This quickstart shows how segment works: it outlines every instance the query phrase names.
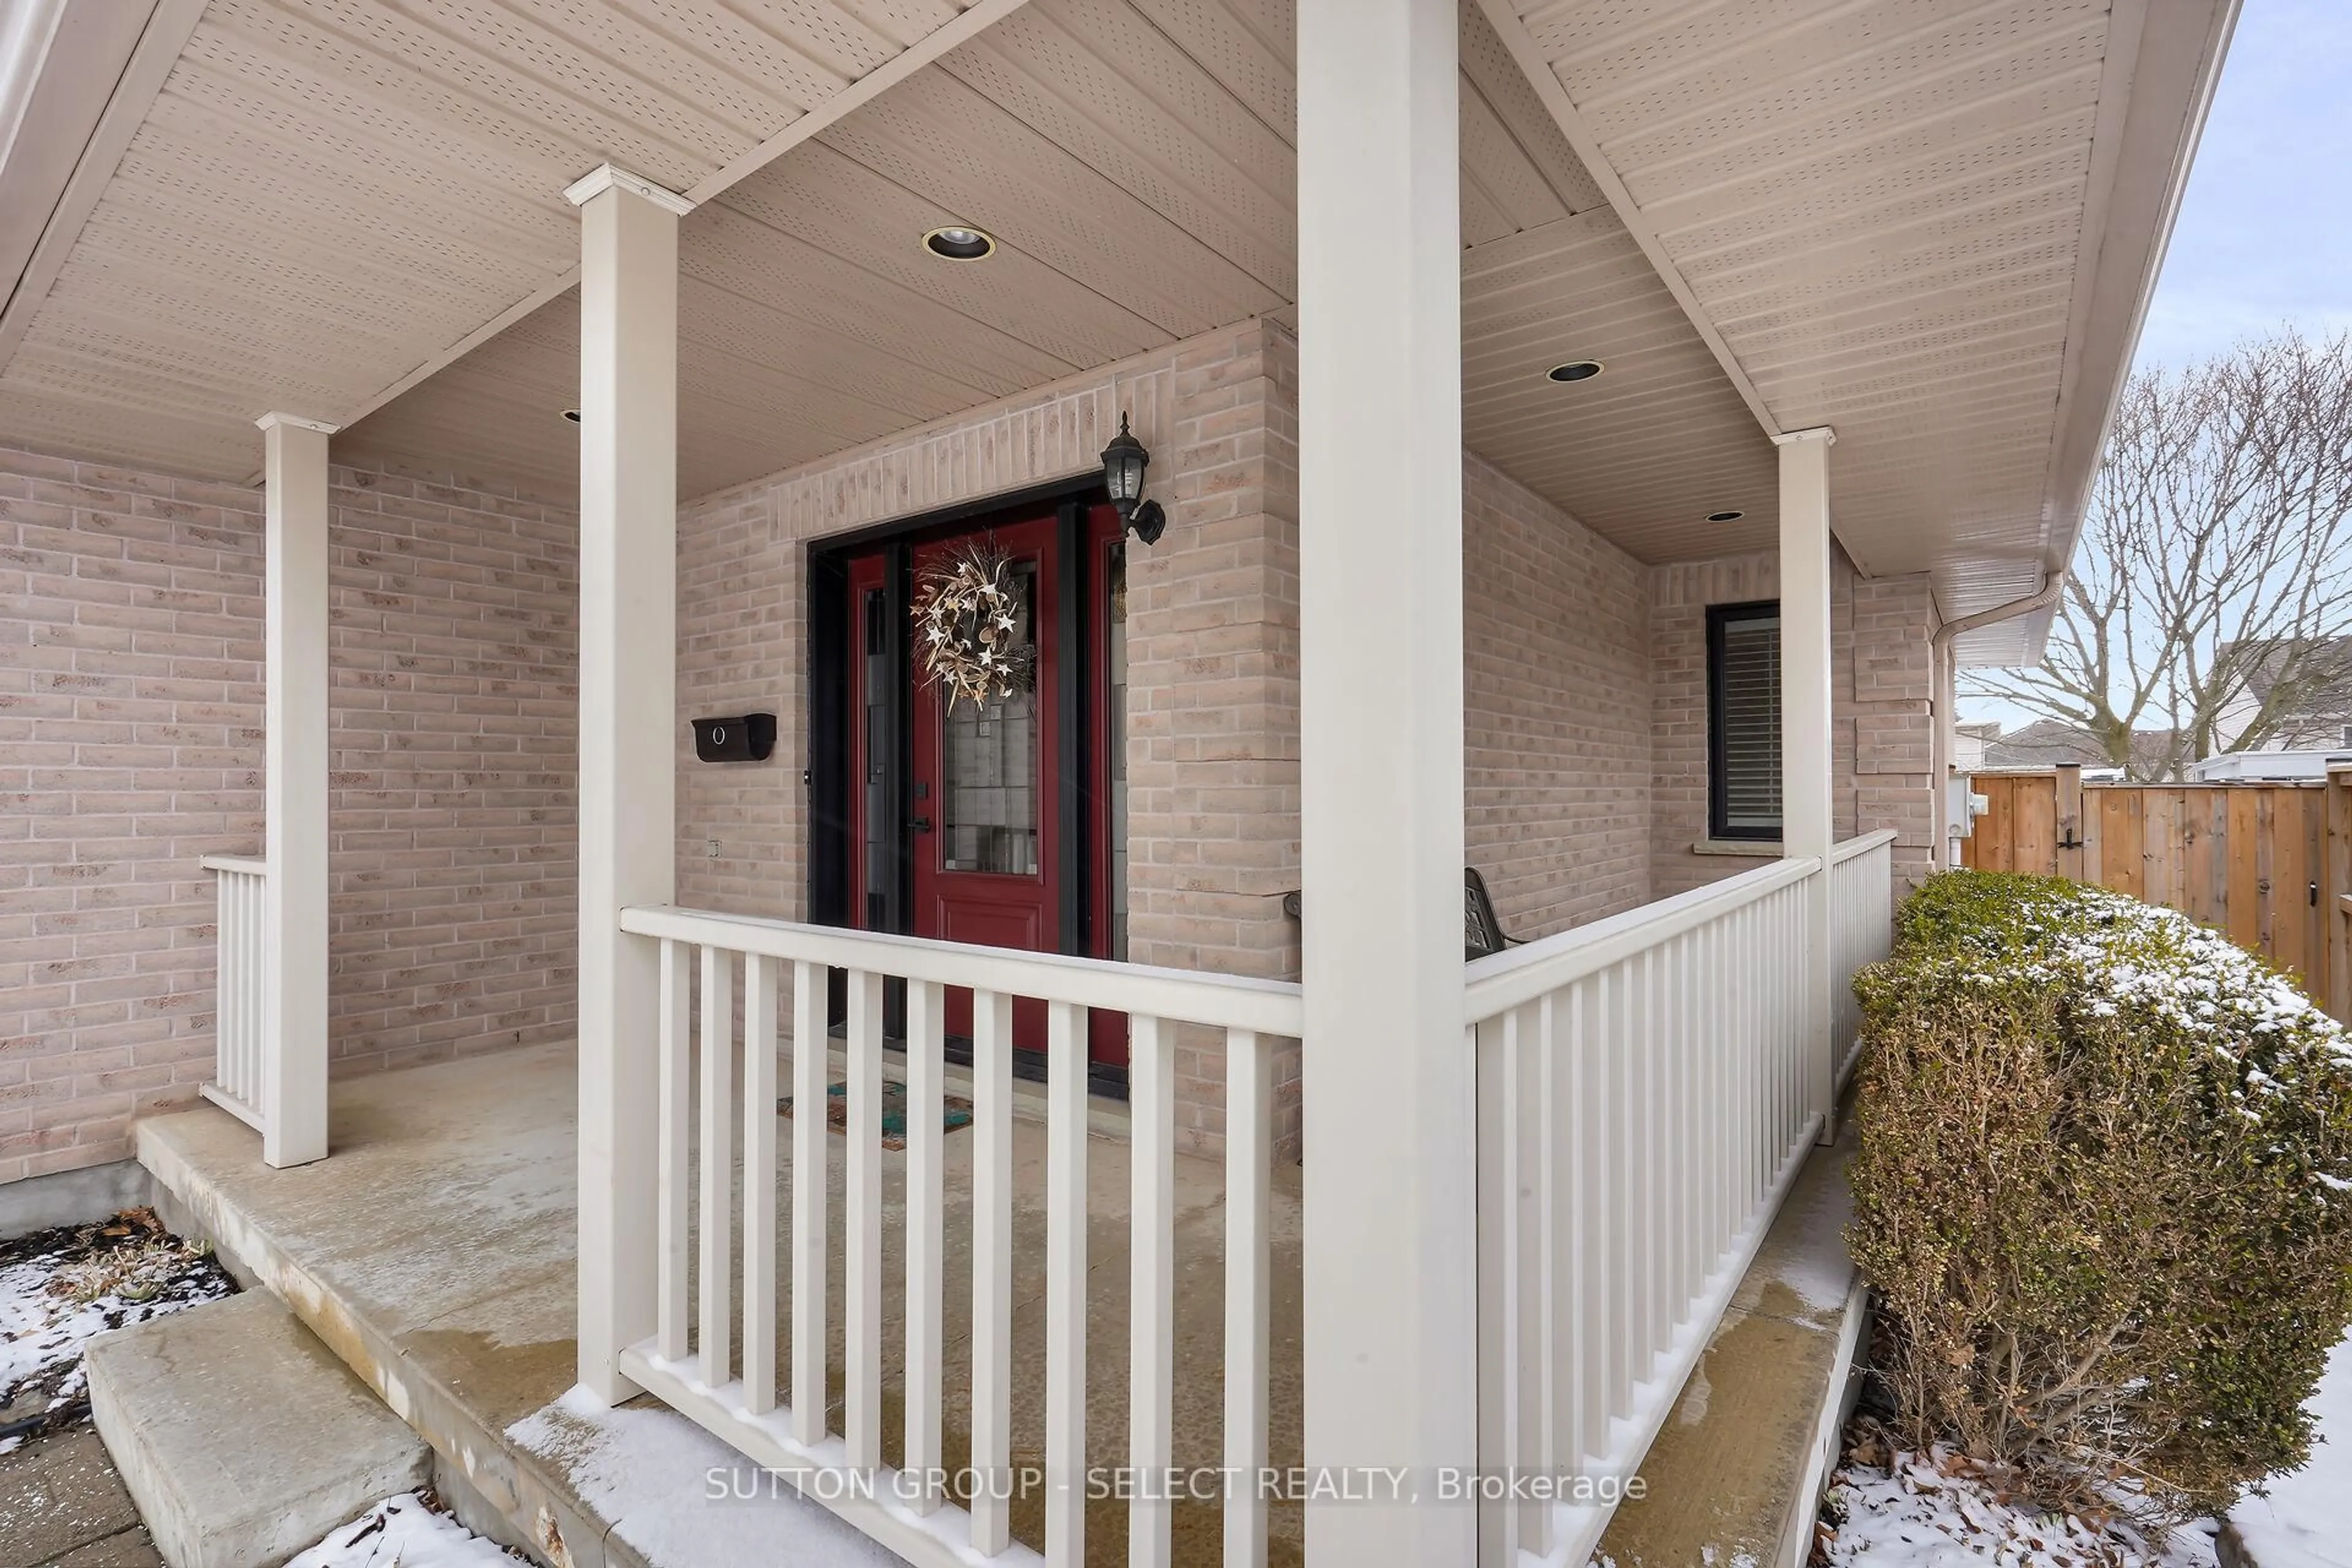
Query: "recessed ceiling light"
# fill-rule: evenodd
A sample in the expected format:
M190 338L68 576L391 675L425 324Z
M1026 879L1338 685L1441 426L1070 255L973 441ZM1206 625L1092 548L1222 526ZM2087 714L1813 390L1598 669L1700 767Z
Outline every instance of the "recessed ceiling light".
M1546 374L1550 381L1560 383L1574 383L1592 378L1602 373L1604 366L1600 361L1580 360L1554 366Z
M1741 520L1745 515L1744 511L1738 510L1727 510L1707 513L1706 521L1712 523L1726 523Z
M562 417L566 420L576 425L583 422L583 414L579 408L568 408L562 411Z
M985 258L996 249L996 240L984 231L965 226L947 226L930 229L922 237L924 246L931 254L946 259L967 261Z

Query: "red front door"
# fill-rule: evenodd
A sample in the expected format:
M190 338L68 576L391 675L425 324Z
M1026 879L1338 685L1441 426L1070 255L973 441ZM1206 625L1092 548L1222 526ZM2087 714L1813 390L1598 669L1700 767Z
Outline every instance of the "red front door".
M977 705L926 676L902 607L892 612L889 570L880 551L849 558L848 737L851 920L869 930L901 930L920 937L1028 951L1124 957L1124 563L1117 513L1107 505L1089 508L1078 534L1084 562L1066 562L1055 512L912 545L907 566L915 583L959 546L984 537L1008 557L1016 603L1016 637L1035 649L1029 688ZM1128 1060L1126 1016L1100 1011L1089 1015L1087 1057L1100 1067L1123 1068ZM1046 1050L1045 1005L1021 999L1014 1007L1015 1045L1027 1054ZM970 1037L970 994L952 990L946 996L949 1036ZM892 741L902 714L906 743L903 790L893 780ZM893 913L896 867L908 868L904 922ZM1065 874L1068 857L1085 871L1083 895ZM1082 563L1085 604L1066 605ZM905 637L903 663L890 649Z
M976 704L917 671L911 712L912 933L920 937L1041 952L1061 948L1057 762L1060 753L1058 683L1065 678L1065 661L1054 633L1059 612L1055 519L1048 517L992 531L994 544L1011 557L1019 637L1037 650L1032 689ZM919 545L913 553L916 580L945 556L952 542ZM968 1034L968 996L950 1001L950 1031ZM1042 1040L1042 1022L1016 1021L1016 1033L1024 1045Z

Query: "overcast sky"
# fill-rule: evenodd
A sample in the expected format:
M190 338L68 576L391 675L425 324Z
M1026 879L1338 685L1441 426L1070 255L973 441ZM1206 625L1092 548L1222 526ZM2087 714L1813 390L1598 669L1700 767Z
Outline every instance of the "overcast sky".
M2352 6L2344 0L2245 0L2140 344L2138 363L2184 363L2226 349L2241 337L2262 334L2291 319L2313 332L2352 328Z
M2140 365L2191 363L2291 321L2314 333L2352 330L2352 0L2245 0L2144 330L2136 362ZM1999 719L2011 729L2034 716L1984 697L1962 697L1962 719Z

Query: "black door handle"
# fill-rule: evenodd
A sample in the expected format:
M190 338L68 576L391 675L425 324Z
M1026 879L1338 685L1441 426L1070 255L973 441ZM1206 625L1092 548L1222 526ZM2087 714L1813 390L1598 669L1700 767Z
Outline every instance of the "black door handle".
M911 819L908 825L911 830L921 833L929 833L932 829L932 825L929 816L918 816Z

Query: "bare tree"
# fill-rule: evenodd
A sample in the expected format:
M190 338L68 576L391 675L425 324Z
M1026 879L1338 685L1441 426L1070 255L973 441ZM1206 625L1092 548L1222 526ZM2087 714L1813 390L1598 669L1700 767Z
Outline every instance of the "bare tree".
M2203 364L2137 374L2127 383L2042 666L2027 669L1972 671L1968 688L2086 731L2133 778L2177 778L2195 760L2286 739L2333 689L2352 684L2352 346L2343 335L2315 344L2292 329Z

